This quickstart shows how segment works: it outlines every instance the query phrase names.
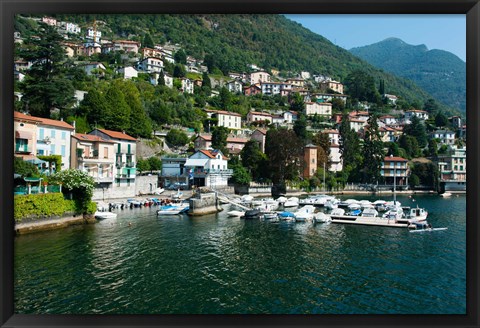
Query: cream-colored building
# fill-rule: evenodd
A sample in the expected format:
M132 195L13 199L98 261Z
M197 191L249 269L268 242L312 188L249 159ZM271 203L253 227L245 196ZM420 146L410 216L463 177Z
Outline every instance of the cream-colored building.
M318 115L331 117L332 113L332 104L330 103L309 102L306 102L305 105L305 112L307 116L312 116L316 114Z

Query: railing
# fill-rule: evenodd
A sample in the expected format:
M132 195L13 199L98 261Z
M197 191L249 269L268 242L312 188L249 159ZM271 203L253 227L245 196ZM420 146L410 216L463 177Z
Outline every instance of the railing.
M131 168L135 166L135 163L133 162L127 162L126 164L126 168L127 167Z
M116 174L115 178L122 179L135 179L135 175L120 174Z
M30 186L30 188L27 186L23 186L15 187L14 190L14 195L38 194L41 193L56 193L61 192L61 186L59 185L49 185L45 186Z
M233 170L231 169L205 169L203 170L196 170L192 173L197 174L222 174L229 175L233 174Z

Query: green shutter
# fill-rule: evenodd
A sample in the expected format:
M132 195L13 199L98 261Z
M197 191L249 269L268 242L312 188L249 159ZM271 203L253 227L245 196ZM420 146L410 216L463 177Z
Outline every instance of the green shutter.
M121 153L121 145L119 142L118 145L117 150L118 148L117 153Z

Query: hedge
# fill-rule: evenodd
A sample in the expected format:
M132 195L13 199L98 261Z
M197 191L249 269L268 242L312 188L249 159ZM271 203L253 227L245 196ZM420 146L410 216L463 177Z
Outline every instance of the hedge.
M64 199L63 193L49 193L45 194L18 195L14 196L14 218L17 223L26 218L36 217L40 218L41 217L60 216L68 212L73 213L81 213L81 204L80 204L74 200L70 200ZM94 213L96 209L96 203L91 202L88 207L87 213Z

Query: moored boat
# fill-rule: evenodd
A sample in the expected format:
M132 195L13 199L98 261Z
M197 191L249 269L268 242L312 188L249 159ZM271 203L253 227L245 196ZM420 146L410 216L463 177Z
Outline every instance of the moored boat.
M245 211L232 210L232 211L227 212L227 215L230 217L240 217L244 215L245 213Z
M299 198L297 197L290 197L284 202L283 206L286 207L295 207L299 205Z
M96 211L94 215L95 217L96 218L100 220L105 219L113 219L117 218L117 214L115 213L110 212L106 211Z
M322 212L317 212L319 213L315 213L314 218L314 222L319 223L327 223L331 222L331 217L328 215Z
M174 215L180 214L188 211L189 209L189 204L187 203L182 203L178 204L172 204L161 206L157 211L157 215L161 216Z

